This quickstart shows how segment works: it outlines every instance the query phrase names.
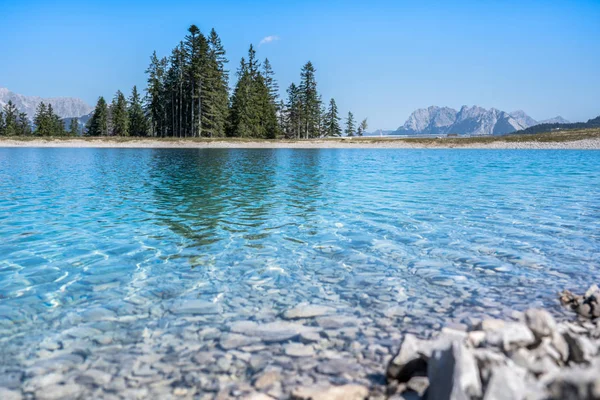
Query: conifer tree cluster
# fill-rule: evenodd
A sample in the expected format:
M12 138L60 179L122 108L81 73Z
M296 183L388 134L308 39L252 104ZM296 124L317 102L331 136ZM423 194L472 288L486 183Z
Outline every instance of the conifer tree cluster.
M293 83L287 88L288 99L284 110L281 111L285 114L283 129L286 137L299 139L304 138L304 139L327 136L328 134L326 127L328 125L327 120L323 114L321 97L318 92L315 74L316 70L310 60L302 67L299 86ZM337 119L337 114L334 114L332 118ZM333 111L337 113L337 108Z
M340 137L343 133L347 136L362 136L367 130L367 119L363 120L357 129L353 114L350 112L346 121L346 126L343 132L340 123L339 111L336 101L332 98L327 106L323 103L321 95L318 93L315 75L316 70L310 60L302 67L299 84L292 83L287 90L287 102L279 107L281 129L287 138L304 139L323 137Z
M18 111L15 105L10 99L7 104L2 108L0 110L0 135L5 136L18 136L31 134L31 126L26 114Z
M314 65L309 61L302 67L299 84L292 83L287 90L287 103L279 99L279 87L269 59L259 62L254 47L250 46L247 56L242 58L236 73L237 81L230 98L228 87L229 74L226 68L228 61L219 37L213 28L207 37L193 24L184 39L172 52L170 57L160 58L154 53L147 71L148 78L146 110L150 122L149 135L165 137L221 137L276 138L282 134L286 137L300 139L342 135L337 105L332 98L327 109L318 92ZM364 133L353 129L352 135Z
M273 77L273 73L268 59L262 64L256 60L256 52L251 44L248 53L248 60L242 58L237 74L238 80L232 97L228 130L228 136L260 138L270 139L277 137L279 130L277 115L277 85Z
M117 91L110 105L106 101L103 96L99 98L92 116L87 123L85 133L88 136L148 136L149 131L148 120L144 112L142 101L135 85L128 101L125 96L121 91Z
M349 113L344 132L340 124L339 110L333 98L325 105L318 91L314 65L309 61L302 67L299 84L292 83L287 90L287 100L279 99L279 87L269 59L259 62L254 47L250 45L247 56L242 58L236 74L237 81L230 96L226 53L220 38L213 28L207 36L195 25L191 25L182 41L173 49L169 57L160 57L154 52L148 65L146 94L143 98L134 85L129 99L119 90L109 104L103 96L99 98L94 110L83 131L84 136L214 137L239 137L273 139L281 136L298 139L329 137L362 135L367 129L366 118L357 128L353 115ZM51 104L40 103L34 119L35 135L45 136L80 135L79 118L72 118L66 131L63 121L55 114ZM0 112L0 135L31 135L31 126L26 115L19 112L10 101Z
M64 124L61 118L56 114L55 114L51 103L47 105L43 102L41 102L36 109L36 114L34 118L34 122L35 130L34 134L38 136L62 136L66 135Z
M146 71L148 75L147 96L147 109L150 120L150 131L152 136L169 137L224 137L227 131L229 100L227 61L225 51L220 38L214 29L206 37L197 26L191 25L184 39L173 49L170 57L158 58L156 52L152 55L150 65Z
M344 133L349 137L357 136L361 136L365 133L368 128L368 124L366 118L362 120L360 124L357 126L352 112L349 112L346 120L345 129Z
M32 130L32 125L26 113L19 111L13 102L9 100L7 104L0 110L0 135L11 136L24 136L33 134L39 136L61 136L66 135L63 122L59 116L55 114L51 104L46 105L43 101L38 105L34 119L33 126L36 130Z

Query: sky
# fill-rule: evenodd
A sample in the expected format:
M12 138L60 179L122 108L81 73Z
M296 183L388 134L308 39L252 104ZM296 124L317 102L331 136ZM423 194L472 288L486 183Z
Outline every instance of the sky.
M187 27L194 22L206 34L213 26L221 37L230 61L229 68L234 72L251 43L258 47L258 58L269 58L284 96L289 83L298 82L302 65L309 60L316 66L318 87L324 99L335 98L342 113L352 111L357 119L368 118L370 129L397 129L415 109L435 105L459 108L463 105L493 107L506 111L523 110L537 120L560 115L572 121L581 121L600 115L600 0L542 1L460 1L314 0L260 1L256 0L162 1L0 0L0 86L25 95L79 97L94 106L99 95L112 98L117 90L129 93L133 84L145 89L145 71L153 50L166 57L185 35Z

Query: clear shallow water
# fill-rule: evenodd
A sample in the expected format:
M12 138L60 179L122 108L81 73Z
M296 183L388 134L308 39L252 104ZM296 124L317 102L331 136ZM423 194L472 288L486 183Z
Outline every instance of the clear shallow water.
M304 302L335 307L336 314L350 318L353 331L340 333L339 327L311 318L297 322L321 329L312 359L329 359L334 351L363 365L353 378L360 379L375 371L398 343L400 332L411 331L424 334L448 322L465 322L482 315L503 315L532 306L553 306L556 292L566 287L582 289L597 277L600 263L600 151L391 150L375 149L346 150L20 149L0 149L0 385L36 391L28 382L47 368L59 368L67 382L76 382L86 390L107 390L108 386L82 380L79 374L93 366L125 381L114 393L128 393L144 381L126 378L139 365L174 364L167 356L177 354L177 360L193 360L194 352L210 352L217 362L227 352L220 343L236 321L250 320L262 324L281 321L283 311ZM228 381L225 375L247 380L268 367L287 365L285 345L300 340L296 337L282 341L260 341L261 350L235 350L274 359L260 369L236 354L229 368L213 369L191 361L189 370L199 393L220 390ZM302 383L302 372L314 378L320 372L306 362L296 381ZM168 381L169 374L152 370Z

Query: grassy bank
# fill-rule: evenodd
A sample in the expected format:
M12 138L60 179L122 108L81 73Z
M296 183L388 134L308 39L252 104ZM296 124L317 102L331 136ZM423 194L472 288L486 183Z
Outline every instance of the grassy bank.
M96 145L104 147L111 145L118 147L186 147L243 147L247 145L251 147L362 147L409 147L434 147L500 147L504 145L508 147L534 145L550 145L554 144L578 142L586 140L600 143L600 128L591 129L556 131L557 132L528 135L515 135L483 137L419 138L381 137L326 138L318 139L280 139L272 140L249 138L169 138L147 137L73 137L69 136L55 137L22 136L6 137L0 137L0 146L19 146L30 147L47 145L58 147L92 147Z

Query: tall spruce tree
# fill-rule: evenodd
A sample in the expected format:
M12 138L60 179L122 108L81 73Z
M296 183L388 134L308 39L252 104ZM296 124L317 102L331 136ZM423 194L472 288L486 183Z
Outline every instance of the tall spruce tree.
M208 43L205 36L201 33L199 28L195 25L191 25L188 29L188 34L185 38L184 43L184 48L186 59L187 68L186 68L189 85L190 115L190 128L192 137L197 137L202 135L202 110L203 90L203 86L205 82L203 74L203 66L206 62L206 56L208 48Z
M148 132L148 126L146 117L144 113L142 103L136 86L134 86L132 90L131 96L129 100L129 107L128 111L129 119L129 130L131 136L147 136Z
M238 74L238 80L232 97L230 115L230 135L235 136L261 138L275 138L278 133L277 115L275 106L270 99L269 92L263 76L260 71L260 64L256 58L256 52L251 44L248 53L248 61L242 58Z
M3 109L0 109L0 136L6 135L5 134L5 127L4 114Z
M18 111L14 103L10 99L4 106L4 134L8 136L12 136L17 135L18 131Z
M37 107L35 117L34 115L35 134L39 136L51 136L51 124L47 117L47 108L44 102L40 102Z
M303 67L301 73L300 94L302 106L301 111L302 128L305 139L318 136L318 128L320 112L320 105L315 76L316 71L312 63L309 60Z
M340 121L341 119L338 115L338 108L336 103L334 99L332 98L329 103L329 107L325 116L325 128L326 136L341 136L342 132L340 125Z
M301 137L302 113L302 105L300 89L293 83L291 83L287 90L288 98L285 109L285 127L284 132L287 137L297 139Z
M205 71L206 88L205 105L206 112L208 115L205 121L205 135L209 137L221 137L225 136L229 107L228 71L226 69L226 65L228 61L225 55L226 53L219 36L213 28L210 33L208 40L208 53Z
M62 136L65 134L64 123L60 117L54 113L54 108L53 110L52 104L49 103L47 107L47 115L46 117L49 122L51 134L53 136Z
M264 78L265 84L268 90L269 94L269 98L273 105L277 108L279 104L278 99L279 86L275 78L274 72L268 58L266 58L262 66L262 73Z
M117 136L129 136L129 117L127 107L127 101L124 95L121 91L117 91L117 92L113 100L111 109L112 111L112 135Z
M348 112L348 115L346 121L346 125L345 132L346 136L347 136L351 137L355 135L355 124L354 117L352 112Z
M173 48L169 62L169 66L165 80L165 97L168 123L169 128L167 131L167 136L179 137L183 137L184 127L182 126L183 120L183 109L185 105L184 98L184 75L185 69L183 43L181 41L179 46Z
M104 98L100 97L98 101L93 114L89 121L87 126L86 135L91 136L106 136L109 134L108 125L108 107L106 102Z
M167 64L167 58L159 59L155 51L151 57L150 65L146 71L148 75L147 94L148 98L147 106L151 119L152 136L165 136L167 127L166 112L165 89L165 71Z
M17 130L17 134L21 136L31 135L31 125L28 117L26 113L21 111L18 115Z

